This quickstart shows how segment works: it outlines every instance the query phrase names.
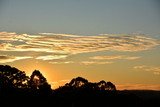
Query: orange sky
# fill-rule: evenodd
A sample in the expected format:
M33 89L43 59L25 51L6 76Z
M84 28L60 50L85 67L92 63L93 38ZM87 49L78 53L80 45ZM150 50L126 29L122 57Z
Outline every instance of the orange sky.
M160 68L159 64L160 64L159 54L160 50L159 45L159 40L143 34L103 34L95 36L72 35L68 34L63 34L43 33L35 35L24 34L20 34L9 32L0 32L0 64L7 64L18 68L22 70L26 71L27 75L31 74L33 70L37 69L41 71L53 88L63 85L67 82L76 77L81 76L87 79L92 82L97 82L101 80L110 81L117 85L118 89L153 89L155 90L160 89L159 85L160 83Z

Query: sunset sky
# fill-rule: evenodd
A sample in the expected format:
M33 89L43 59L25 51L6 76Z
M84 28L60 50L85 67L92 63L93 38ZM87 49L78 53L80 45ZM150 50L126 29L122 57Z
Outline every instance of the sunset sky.
M13 66L23 71L26 71L27 75L31 75L32 71L36 69L40 70L52 86L52 88L56 88L78 76L82 76L92 82L97 82L101 80L110 81L114 83L119 90L126 89L145 89L160 90L160 6L160 0L0 0L0 64Z

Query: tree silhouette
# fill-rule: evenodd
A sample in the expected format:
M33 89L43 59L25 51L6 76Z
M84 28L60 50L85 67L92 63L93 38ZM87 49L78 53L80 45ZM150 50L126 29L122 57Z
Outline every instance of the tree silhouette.
M99 90L106 90L107 86L105 81L103 80L97 83L97 84L99 88Z
M76 88L77 89L92 90L100 90L115 91L116 90L116 86L112 83L110 82L106 82L103 80L99 81L101 82L96 83L88 82L88 80L82 77L76 77L78 78L73 78L70 82L65 84L66 85L60 88L64 88L62 89L66 88L64 89L70 89L74 88L75 89Z
M76 88L82 87L84 85L88 83L88 80L85 79L81 77L76 77L78 78L73 78L68 85Z
M106 84L107 86L107 90L115 91L116 90L116 86L111 82L107 82Z
M16 68L8 66L9 65L0 65L0 88L3 89L3 88L5 89L9 88L7 89L12 88L27 88L27 83L29 79L28 75L27 77L24 71L21 71Z
M112 91L116 90L116 88L114 84L110 82L107 82L107 83L103 80L97 83L97 84L99 88L99 90L108 90Z
M31 76L30 77L29 83L29 87L34 90L39 90L43 93L47 93L47 92L51 91L51 87L48 83L46 79L41 73L39 70L34 70Z

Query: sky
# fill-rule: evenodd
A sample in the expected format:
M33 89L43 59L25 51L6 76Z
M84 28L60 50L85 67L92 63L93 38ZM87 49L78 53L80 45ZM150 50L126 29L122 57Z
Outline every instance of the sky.
M32 71L36 69L40 70L54 89L64 84L77 76L81 76L92 82L97 82L101 80L110 81L114 83L119 90L128 89L145 89L160 90L160 39L160 7L159 9L160 1L158 0L0 0L0 64L13 66L23 71L26 71L27 75L31 75Z

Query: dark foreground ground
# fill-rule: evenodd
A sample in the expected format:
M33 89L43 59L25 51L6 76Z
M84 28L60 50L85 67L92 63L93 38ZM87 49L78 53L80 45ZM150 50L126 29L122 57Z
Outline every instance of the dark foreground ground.
M136 90L129 90L131 91L124 90L126 91L106 92L108 91L90 92L92 91L84 92L77 92L79 91L71 92L53 92L51 95L47 96L40 95L36 96L28 95L18 95L6 96L0 97L0 107L44 107L160 107L160 91L150 91L142 90L144 91Z

